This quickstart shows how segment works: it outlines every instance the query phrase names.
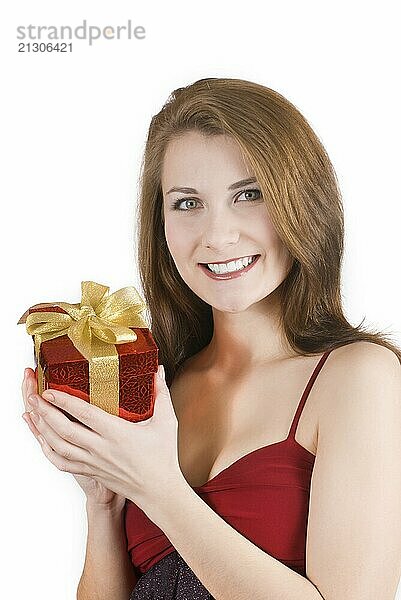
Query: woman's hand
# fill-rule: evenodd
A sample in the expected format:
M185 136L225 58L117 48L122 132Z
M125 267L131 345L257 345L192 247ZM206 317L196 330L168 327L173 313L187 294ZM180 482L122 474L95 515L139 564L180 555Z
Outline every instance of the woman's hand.
M42 449L47 458L60 470L91 478L106 489L132 501L149 515L150 510L159 506L165 498L166 490L183 481L183 476L179 467L177 445L178 422L171 401L170 394L159 367L155 385L155 403L153 416L145 421L133 423L111 414L75 396L56 390L46 390L42 395L32 394L38 400L38 406L30 406L27 393L27 406L39 415L39 421L34 423L36 431L44 438ZM80 423L72 422L61 412L59 408L74 416Z
M105 506L113 506L123 509L125 502L125 498L108 489L102 484L91 477L84 475L72 474L82 489L88 501L96 505ZM33 369L27 368L24 373L24 377L22 385L22 392L24 404L26 411L22 416L37 440L40 433L33 422L30 416L30 412L33 408L28 405L28 396L37 394L37 380Z

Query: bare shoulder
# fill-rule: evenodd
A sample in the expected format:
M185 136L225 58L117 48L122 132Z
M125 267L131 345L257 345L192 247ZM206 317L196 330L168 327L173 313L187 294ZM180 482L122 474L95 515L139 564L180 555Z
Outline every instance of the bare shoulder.
M332 351L327 361L326 379L330 384L319 414L318 446L312 479L307 541L307 576L316 585L323 598L340 598L347 600L393 599L400 577L401 535L401 514L399 510L401 494L401 473L399 466L401 459L401 366L397 355L386 347L368 342L356 342Z
M375 343L360 341L344 346L333 351L333 364L337 370L341 370L343 379L348 383L354 380L357 384L363 380L367 381L384 379L390 376L401 377L401 364L399 358L393 351L386 347Z
M360 368L372 366L387 368L400 368L401 365L397 355L393 351L386 347L379 344L365 341L357 341L337 348L331 352L332 361L342 365L347 364L351 368L355 367Z
M364 396L366 402L370 398L374 399L375 395L367 391L381 386L390 384L401 392L401 364L397 355L387 347L375 343L359 341L334 349L330 354L322 374L324 381L324 392L322 398L321 419L326 414L331 415L331 410L338 410L340 398L349 398L354 396L355 400L359 397Z

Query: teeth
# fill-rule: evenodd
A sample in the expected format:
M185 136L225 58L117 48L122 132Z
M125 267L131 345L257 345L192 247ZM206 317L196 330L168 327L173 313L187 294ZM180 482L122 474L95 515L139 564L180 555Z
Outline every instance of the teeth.
M252 262L253 258L249 256L235 261L231 261L225 264L208 264L209 269L215 273L219 274L238 271L241 270L247 266Z

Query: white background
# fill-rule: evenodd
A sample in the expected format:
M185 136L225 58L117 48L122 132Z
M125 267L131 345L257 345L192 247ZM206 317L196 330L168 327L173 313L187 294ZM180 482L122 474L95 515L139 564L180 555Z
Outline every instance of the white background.
M398 25L395 2L255 2L155 2L101 1L59 2L27 0L13 3L1 20L2 90L2 205L1 234L3 335L1 362L4 388L2 415L2 548L6 553L1 588L5 598L74 600L84 561L86 534L84 496L71 474L59 472L45 457L21 416L24 410L20 388L24 368L33 365L32 342L17 320L30 305L44 301L79 302L81 280L94 280L109 286L111 292L127 285L138 285L134 256L135 216L140 162L151 117L159 111L172 90L205 77L231 77L252 80L277 90L297 106L322 140L336 169L343 195L346 224L346 250L343 273L343 293L346 315L355 326L366 316L365 324L393 333L395 341L401 342L399 256L400 198L399 171L400 107ZM145 40L99 40L90 46L84 41L73 41L73 53L18 53L17 25L80 25L85 20L94 26L125 25L128 19L146 28Z

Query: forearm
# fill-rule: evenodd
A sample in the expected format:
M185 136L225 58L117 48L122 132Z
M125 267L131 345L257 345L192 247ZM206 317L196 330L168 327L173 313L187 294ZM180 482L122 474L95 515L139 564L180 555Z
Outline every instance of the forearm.
M217 600L289 600L322 600L322 596L312 582L262 550L240 534L211 509L192 489L184 479L171 496L171 501L164 503L151 517L167 536L171 543L208 591Z
M126 537L123 516L125 511L112 507L105 507L94 505L87 501L86 508L88 523L88 530L86 554L84 567L77 591L77 600L123 600L128 600L130 593L136 584L137 578L127 551Z

